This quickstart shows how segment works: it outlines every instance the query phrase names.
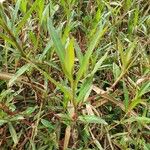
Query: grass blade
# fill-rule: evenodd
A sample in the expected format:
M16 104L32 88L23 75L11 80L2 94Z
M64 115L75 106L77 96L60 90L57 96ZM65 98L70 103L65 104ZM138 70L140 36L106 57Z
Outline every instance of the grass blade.
M15 7L15 10L13 12L12 25L13 29L15 27L14 24L17 18L17 15L20 7L21 1L22 0L17 0Z
M83 59L83 55L79 46L76 40L74 45L75 47L75 51L80 65L81 66Z
M96 73L98 69L100 69L101 66L104 61L107 57L108 53L105 53L105 55L101 57L97 63L95 64L94 68L90 74L92 76Z
M129 100L129 93L125 82L123 80L123 88L124 96L124 100L125 110L127 111L128 110Z
M47 23L49 31L49 32L52 38L55 48L55 50L61 62L62 67L64 65L65 55L64 47L60 39L60 38L55 30L55 28L53 26L52 21L49 17L48 21L48 25Z
M16 144L17 144L19 140L18 139L17 134L11 122L8 123L9 127L9 131L13 140L16 146Z
M20 76L30 68L30 64L25 64L27 65L22 66L10 80L9 82L9 86L11 86Z
M29 10L24 16L20 22L19 21L18 25L16 29L16 33L18 33L23 26L24 26L31 14L36 8L37 4L39 0L36 0L32 5L32 6Z

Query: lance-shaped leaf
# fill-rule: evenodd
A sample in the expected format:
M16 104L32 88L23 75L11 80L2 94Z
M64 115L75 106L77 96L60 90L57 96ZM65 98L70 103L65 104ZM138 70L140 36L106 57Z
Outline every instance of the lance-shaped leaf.
M74 66L74 61L75 57L74 52L74 41L75 40L71 39L69 44L66 50L65 61L65 68L68 74L70 79L72 79L72 75Z
M21 75L29 69L30 65L31 64L27 64L23 66L22 66L10 80L9 82L9 86L11 86Z
M53 41L55 48L55 50L61 62L61 65L64 66L64 62L65 54L64 47L59 36L58 35L52 23L52 21L50 17L48 20L48 26L49 32Z
M9 131L14 142L16 145L18 142L18 137L16 132L11 122L8 123L9 127Z
M101 118L97 116L93 115L82 115L84 116L79 116L79 120L85 123L91 123L102 124L107 125L107 122Z

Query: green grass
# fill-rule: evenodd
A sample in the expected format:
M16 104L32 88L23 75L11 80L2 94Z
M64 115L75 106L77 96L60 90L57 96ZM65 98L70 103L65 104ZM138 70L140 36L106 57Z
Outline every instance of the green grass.
M98 0L37 0L33 1L27 0L6 1L0 4L0 149L5 150L9 149L32 150L99 150L150 150L150 45L150 5L148 0L122 0L118 1Z

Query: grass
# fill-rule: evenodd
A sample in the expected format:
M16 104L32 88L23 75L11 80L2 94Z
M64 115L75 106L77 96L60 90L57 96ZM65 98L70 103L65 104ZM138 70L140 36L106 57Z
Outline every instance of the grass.
M145 0L122 0L118 1L98 0L61 0L57 1L53 0L37 0L33 1L25 0L16 0L0 2L0 136L0 149L39 150L77 150L98 150L150 150L150 144L150 59L150 8L149 1Z

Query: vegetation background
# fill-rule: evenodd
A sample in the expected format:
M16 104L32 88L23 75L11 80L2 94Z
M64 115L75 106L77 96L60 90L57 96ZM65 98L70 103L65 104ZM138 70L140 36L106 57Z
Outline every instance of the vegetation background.
M150 0L44 0L5 0L0 0L0 150L16 149L21 150L70 150L128 150L150 150Z

